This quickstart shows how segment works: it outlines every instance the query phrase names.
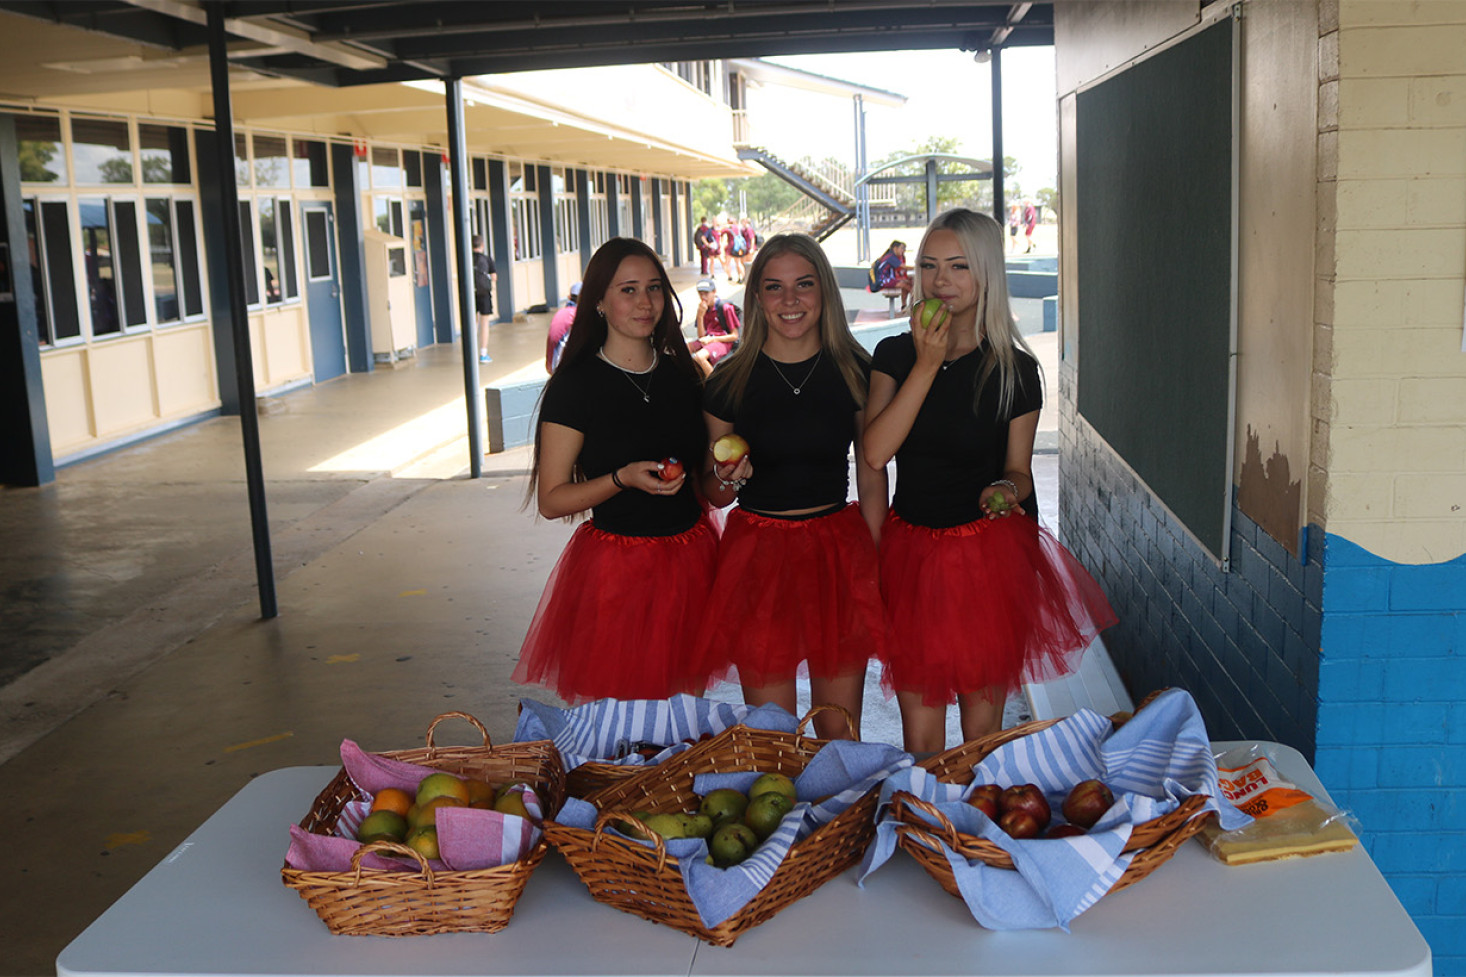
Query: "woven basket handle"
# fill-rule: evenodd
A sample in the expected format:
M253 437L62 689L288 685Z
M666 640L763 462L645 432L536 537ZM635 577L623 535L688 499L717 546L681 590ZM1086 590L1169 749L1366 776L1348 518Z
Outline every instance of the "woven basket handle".
M618 820L633 821L637 820L631 813L613 810L607 810L600 813L597 818L591 849L592 853L596 851L602 836L606 828L611 826L611 822ZM668 856L663 837L652 830L645 832L654 845L657 855L657 862L656 871L661 872L665 867Z
M897 823L896 828L898 836L910 837L915 841L935 852L942 852L942 841L928 831L909 823Z
M454 718L462 719L470 723L478 730L482 737L482 746L486 748L492 748L491 738L485 726L475 717L467 713L456 711L451 711L439 715L431 721L426 734L426 747L431 750L435 748L434 733L438 725L447 719Z
M352 855L351 864L355 874L353 885L360 885L362 870L361 861L367 853L379 853L408 856L418 862L420 873L429 889L433 887L435 881L433 872L426 859L422 854L407 845L389 841L377 841L361 845Z
M811 724L813 719L818 713L826 711L835 711L844 719L851 736L855 736L854 718L848 710L841 706L830 703L826 703L812 706L796 726L795 736L801 738L806 734L806 728Z
M929 802L919 798L909 792L901 791L895 795L909 807L926 815L936 821L936 829L940 831L943 840L955 851L958 847L958 831L949 819L942 812ZM930 827L923 830L931 831Z

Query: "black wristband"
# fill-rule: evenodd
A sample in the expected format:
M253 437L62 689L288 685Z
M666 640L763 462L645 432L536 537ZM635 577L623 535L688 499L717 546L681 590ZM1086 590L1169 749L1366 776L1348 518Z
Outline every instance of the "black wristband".
M619 478L619 470L613 470L611 476L613 483L618 489L624 490L628 487L623 484Z

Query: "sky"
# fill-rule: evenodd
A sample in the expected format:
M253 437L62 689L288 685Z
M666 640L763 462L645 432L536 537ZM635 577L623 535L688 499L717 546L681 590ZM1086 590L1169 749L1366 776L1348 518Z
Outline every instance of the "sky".
M963 155L986 160L991 156L991 113L990 64L975 64L972 54L953 50L930 50L774 57L765 60L906 95L908 100L902 108L866 107L867 157L873 161L899 150L909 149L935 135L957 137ZM1046 47L1019 48L1003 51L1004 155L1016 158L1020 168L1017 179L1023 193L1057 185L1057 109L1055 99L1054 48ZM749 93L750 118L763 134L765 119L775 123L766 148L788 158L832 156L854 162L854 109L849 99L769 86Z

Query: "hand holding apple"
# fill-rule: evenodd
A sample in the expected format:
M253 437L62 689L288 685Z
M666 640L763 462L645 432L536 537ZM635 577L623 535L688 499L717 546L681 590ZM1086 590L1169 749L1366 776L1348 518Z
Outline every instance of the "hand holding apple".
M929 298L917 304L913 312L913 323L924 329L928 329L941 326L949 317L950 312L946 305L940 298Z
M735 465L749 453L749 446L746 440L736 433L731 433L718 438L712 445L712 452L715 463L722 465Z
M662 460L658 475L661 480L665 482L675 481L682 477L684 472L683 463L675 457L669 457Z

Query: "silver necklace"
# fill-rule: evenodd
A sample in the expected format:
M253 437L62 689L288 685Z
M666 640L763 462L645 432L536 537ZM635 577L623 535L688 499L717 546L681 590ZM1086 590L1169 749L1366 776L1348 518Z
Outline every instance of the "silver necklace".
M821 359L823 350L821 349L817 354L809 371L799 385L793 384L782 371L776 361L769 357L771 363L780 377L796 396L800 395L803 388L810 380Z
M652 383L652 375L658 363L656 350L653 348L653 356L651 365L647 369L640 371L632 370L622 367L615 363L606 356L602 347L597 354L603 361L612 366L628 380L641 396L643 402L650 403L650 387ZM647 383L644 388L637 380L633 379L634 376L647 376Z

